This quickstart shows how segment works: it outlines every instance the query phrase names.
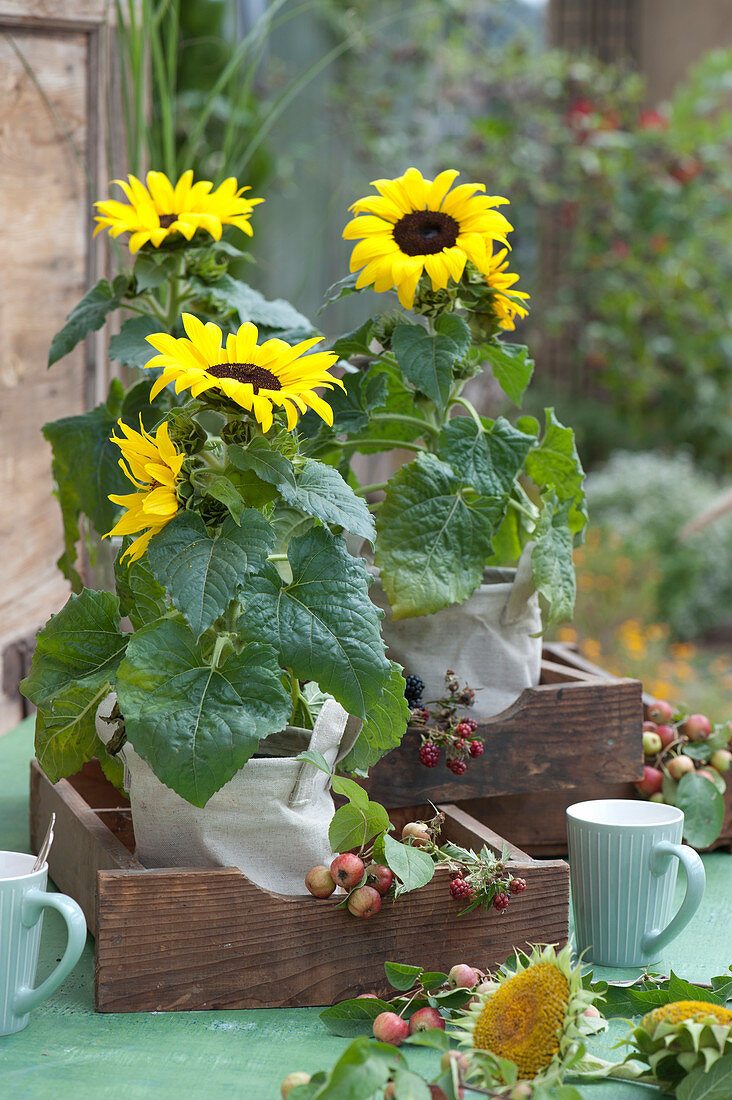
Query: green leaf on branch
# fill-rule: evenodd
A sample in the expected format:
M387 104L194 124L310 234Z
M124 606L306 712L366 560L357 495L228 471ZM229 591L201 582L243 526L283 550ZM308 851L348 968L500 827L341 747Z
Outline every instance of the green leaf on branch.
M230 469L230 477L226 471L221 472L203 468L195 471L191 478L192 482L206 494L224 506L237 526L241 526L244 514L247 510L247 502L242 495L242 491L250 498L252 485L239 485L239 472ZM265 491L265 501L269 503L268 495ZM261 503L258 498L256 504Z
M162 782L194 805L201 807L249 760L263 737L283 729L290 715L291 699L281 684L281 673L273 647L252 642L240 653L230 655L215 670L203 658L193 633L183 622L163 618L133 634L117 675L117 690L129 740Z
M584 486L584 471L577 453L573 431L563 425L556 419L553 408L546 408L545 413L545 431L541 440L527 455L525 464L526 472L540 489L553 488L559 501L569 501L568 525L576 543L587 522Z
M392 987L400 992L404 992L412 988L420 978L423 973L423 968L419 966L386 961L384 965L387 980Z
M466 355L471 345L471 335L469 327L465 320L455 313L444 313L437 317L434 323L436 332L452 340L456 346L460 357Z
M131 540L127 538L114 563L115 587L120 600L120 611L122 616L128 616L135 631L163 616L168 610L168 603L165 590L157 581L153 575L146 556L133 562L122 561L122 556Z
M727 1054L714 1063L709 1069L700 1068L693 1071L681 1080L677 1086L675 1096L677 1100L728 1100L732 1094L732 1054Z
M358 273L353 273L331 285L326 292L323 303L318 311L319 314L329 305L343 298L360 292L356 287L356 282L358 277Z
M49 368L72 351L88 334L101 328L110 312L118 308L130 288L130 278L125 275L118 275L111 284L105 279L101 279L93 288L89 290L71 311L67 317L63 327L53 338L49 353L48 364Z
M353 747L340 765L346 771L366 772L368 768L376 764L383 755L399 745L407 726L409 718L409 708L404 695L405 683L401 667L392 660L391 665L391 673L379 700L370 707L362 729Z
M311 322L284 299L267 300L262 294L247 284L228 275L224 275L213 284L205 284L196 279L192 280L193 287L205 298L211 298L225 310L235 312L240 323L251 322L259 328L269 330L263 334L296 330L312 335L315 331Z
M354 802L350 802L336 810L329 828L329 840L332 850L343 853L353 848L360 848L373 838L386 831L390 824L387 812L380 804L367 799L366 805L359 805Z
M350 355L372 356L370 344L374 323L373 319L368 319L357 329L343 335L332 344L329 350L337 353L340 359L348 359Z
M126 321L122 326L119 333L111 338L109 344L109 358L119 362L124 366L142 368L156 353L155 349L147 342L146 337L161 331L161 323L153 317L138 315ZM152 376L147 385L152 386Z
M419 888L430 882L434 875L435 869L435 863L429 855L418 848L403 844L386 834L383 839L384 856L386 863L400 881L396 884L395 897Z
M273 545L275 536L272 526L259 511L248 509L243 512L240 525L229 518L213 537L209 534L201 517L193 511L178 513L149 543L147 555L153 575L168 592L173 603L184 616L196 638L209 628L234 599L246 575L258 569L264 564Z
M468 598L481 582L484 563L490 554L492 536L502 516L504 504L499 498L482 496L464 484L451 467L431 454L419 454L413 462L402 467L391 479L377 519L377 545L375 559L395 619L430 613Z
M75 774L89 760L104 753L104 749L96 734L95 719L98 706L110 690L110 683L105 680L99 684L92 679L80 681L60 690L39 705L36 717L35 736L35 752L39 763L51 782L57 782L60 778Z
M386 403L387 391L387 380L383 373L373 372L360 372L344 376L345 390L335 389L327 396L334 415L333 434L360 432L367 427L370 421L369 415L374 409L382 407Z
M404 1066L398 1066L393 1078L395 1100L431 1100L432 1092L428 1083L421 1077Z
M526 346L496 340L494 343L481 344L477 351L490 366L496 380L504 392L515 405L521 407L523 395L532 377L535 362L529 356Z
M392 669L385 657L379 624L380 614L368 596L369 578L363 561L350 557L342 541L333 537L326 528L317 528L291 540L288 551L293 580L285 582L271 565L260 576L245 578L240 597L244 609L238 627L245 637L270 642L278 651L282 667L291 668L299 679L316 681L322 689L332 695L354 716L363 717L378 700Z
M531 559L534 584L538 593L547 603L546 625L572 618L576 593L576 582L572 557L573 541L569 526L569 513L572 505L570 500L559 501L555 492L550 490L542 495L543 507L534 534L535 543Z
M228 459L238 470L251 471L262 480L279 488L285 484L294 491L296 487L293 465L288 457L275 449L263 438L255 438L245 447L235 444L228 446Z
M367 792L358 783L346 777L337 775L332 777L332 789L338 794L346 798L357 807L365 811L369 809L369 800Z
M380 1013L394 1010L389 1003L377 998L352 998L329 1007L320 1013L319 1017L331 1033L339 1037L350 1038L361 1035L371 1036L373 1021Z
M453 366L461 356L461 346L449 336L438 333L433 336L420 325L408 323L398 325L394 328L391 339L392 350L404 375L420 393L431 399L442 413L446 408L453 380Z
M693 984L681 978L672 971L668 982L669 1000L673 1002L688 1000L708 1002L720 1006L724 1004L724 998L714 991Z
M471 417L461 417L452 418L441 431L438 443L438 453L440 458L451 465L455 472L478 492L486 496L508 497L534 440L531 436L517 430L502 416L493 423L488 422L482 431Z
M679 781L676 797L676 807L684 812L684 837L689 844L696 848L705 848L717 838L721 830L724 817L724 798L709 779L696 773L688 773Z

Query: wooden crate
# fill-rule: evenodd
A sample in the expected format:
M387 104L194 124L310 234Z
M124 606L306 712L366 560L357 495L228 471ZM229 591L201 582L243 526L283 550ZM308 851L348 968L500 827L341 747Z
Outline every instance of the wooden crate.
M585 661L564 644L546 643L543 650L540 685L525 690L509 708L480 725L476 734L486 743L484 755L470 762L465 775L456 778L445 766L444 758L439 766L429 770L419 762L420 727L410 727L399 748L389 753L373 768L367 784L371 797L389 807L441 800L458 801L538 791L561 790L583 783L589 762L593 772L611 775L614 780L635 781L643 776L642 729L642 690L640 681L613 677Z
M484 968L500 964L513 950L535 942L563 944L568 940L569 868L564 861L535 861L510 843L508 870L527 881L527 890L512 901L506 914L478 911L458 917L460 906L448 895L449 872L440 867L431 883L366 921L353 918L330 900L281 896L257 887L236 869L145 869L135 858L129 803L105 780L97 765L87 765L79 775L52 785L35 761L31 764L31 846L37 851L52 811L57 814L56 839L49 858L50 874L59 888L79 901L96 941L95 1005L98 1011L111 1012L318 1006L385 987L383 962L389 960L420 964L429 970L447 969L460 960ZM440 806L446 816L444 838L476 850L484 844L501 853L505 840L454 805ZM398 828L414 811L393 813Z

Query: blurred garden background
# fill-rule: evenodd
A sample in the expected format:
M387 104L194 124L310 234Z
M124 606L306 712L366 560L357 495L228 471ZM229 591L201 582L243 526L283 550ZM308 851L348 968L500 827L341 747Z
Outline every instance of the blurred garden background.
M346 271L350 246L340 238L348 207L374 178L398 176L413 164L430 177L449 166L510 200L509 217L515 228L511 266L531 298L530 315L507 337L529 345L536 366L524 408L517 412L488 381L470 395L484 414L515 417L553 405L561 422L574 426L586 471L591 527L580 551L576 618L555 634L613 673L641 677L647 691L721 721L732 717L732 459L732 13L725 1L703 0L693 8L666 0L229 0L116 0L116 71L124 137L109 143L107 179L153 167L176 177L186 168L215 183L232 174L268 201L258 210L247 280L269 298L285 298L330 336L356 326L371 311L370 292L322 307L325 289Z

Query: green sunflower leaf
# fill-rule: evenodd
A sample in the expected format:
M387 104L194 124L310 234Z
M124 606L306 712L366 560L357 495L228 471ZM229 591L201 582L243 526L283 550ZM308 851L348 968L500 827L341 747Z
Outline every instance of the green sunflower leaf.
M99 705L112 688L107 680L99 683L91 679L79 681L59 691L40 705L36 716L35 739L35 753L41 767L51 781L55 783L61 778L75 774L87 762L96 756L107 756L103 744L97 737L95 725L96 712Z
M284 299L267 300L260 292L255 290L247 284L228 275L224 275L213 284L204 284L193 278L192 285L202 293L204 297L212 299L227 310L232 310L237 314L240 323L250 322L259 327L269 331L263 335L283 332L287 330L296 330L311 334L315 333L312 323Z
M165 281L169 274L170 263L168 262L170 254L163 252L150 253L142 251L137 254L133 269L133 274L135 282L135 293L140 294L148 290L154 289L162 285ZM177 265L177 256L172 261ZM155 354L150 348L150 355ZM155 331L159 331L159 326Z
M373 356L370 347L371 334L374 326L374 319L368 319L357 329L345 334L337 339L331 346L329 350L337 353L340 359L347 359L350 355Z
M204 661L193 633L184 622L162 618L132 635L126 655L118 670L117 691L129 741L161 781L194 805L201 807L250 759L261 739L285 727L291 708L291 700L280 681L281 672L272 646L250 643L240 654L232 654L215 669Z
M728 1100L732 1093L732 1054L727 1054L713 1064L709 1069L699 1068L690 1073L677 1085L675 1094L676 1100Z
M328 402L334 413L333 434L358 432L366 428L370 421L370 413L375 409L383 406L386 401L388 388L386 376L377 372L361 372L354 374L346 375L343 379L345 390L335 389L328 395Z
M400 370L394 365L386 363L373 364L365 376L369 380L383 380L386 384L386 393L385 400L367 411L384 406L384 411L397 416L404 414L416 421L407 423L392 420L382 421L369 420L363 428L351 428L348 441L349 447L363 454L370 454L393 449L395 441L410 441L419 437L422 433L419 426L419 419L425 419L420 409L415 405L413 389L406 384ZM377 385L377 381L369 381L365 386ZM344 379L347 388L351 377Z
M331 285L326 291L323 303L318 311L319 314L329 305L343 298L360 292L356 287L356 283L358 278L358 273L353 273Z
M482 495L508 498L516 478L522 469L534 439L513 427L505 418L501 417L494 422L487 422L483 432L471 417L459 417L452 418L441 431L438 443L438 456L451 465L455 472Z
M484 564L491 552L492 537L501 519L505 503L501 498L478 494L457 475L451 466L430 454L419 454L414 461L402 467L391 479L377 519L377 541L375 561L395 619L431 613L454 603L460 603L469 597L481 581Z
M689 844L696 848L705 848L715 840L720 833L724 817L724 798L709 779L696 773L688 773L679 781L676 796L676 807L684 812L684 837Z
M534 584L538 593L546 602L547 608L546 625L572 618L576 593L576 582L572 556L573 542L569 522L569 514L573 503L569 499L561 501L552 489L542 494L543 507L533 536L536 544L532 552L532 569Z
M128 537L124 542L123 547L114 562L115 587L120 600L120 614L128 617L135 631L161 617L168 611L168 603L165 590L156 580L151 570L146 556L133 562L128 560L122 561L122 554L131 541Z
M404 375L417 390L432 400L441 412L445 411L453 379L453 366L462 355L461 345L449 336L439 333L431 336L421 325L409 323L396 325L391 336L391 348Z
M576 448L573 430L562 425L556 418L552 407L545 410L545 428L543 437L528 453L525 463L526 472L540 489L553 488L559 501L569 501L568 520L569 528L576 542L587 522L584 486L584 471Z
M523 395L532 377L535 362L529 356L526 346L500 341L490 343L481 344L478 349L479 354L491 367L494 377L504 392L515 405L521 407Z
M48 367L66 356L90 333L101 328L108 314L119 307L130 288L130 277L118 274L111 285L106 279L102 279L86 293L68 315L63 327L53 338L49 352Z
M265 517L255 509L247 509L242 513L240 525L229 518L213 537L209 534L201 517L192 511L181 512L150 540L147 555L153 576L167 590L174 605L184 616L197 639L226 610L247 575L263 565L274 543L274 530Z
M390 677L385 685L379 700L370 707L362 729L354 746L339 766L344 770L364 773L388 752L399 745L407 726L409 718L409 708L404 695L405 683L401 667L392 660Z
M261 575L245 578L240 596L243 609L238 628L245 637L269 642L277 649L282 667L290 667L300 679L316 681L323 690L331 694L352 714L362 718L378 700L392 669L385 657L379 626L380 615L368 596L369 579L363 560L351 558L342 541L333 537L327 529L319 527L291 540L288 551L293 580L286 582L273 567L266 567Z
M142 368L156 353L155 349L147 342L146 337L161 331L161 322L154 317L138 315L124 322L119 333L111 338L109 344L109 358L119 362L124 366ZM149 392L153 378L152 373L147 383Z

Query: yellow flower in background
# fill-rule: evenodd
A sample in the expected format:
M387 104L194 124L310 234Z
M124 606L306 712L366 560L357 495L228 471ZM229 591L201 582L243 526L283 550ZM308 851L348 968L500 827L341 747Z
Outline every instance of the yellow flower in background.
M569 945L559 953L549 946L533 948L530 955L517 954L517 972L492 975L498 984L492 992L477 995L456 1024L465 1034L460 1044L466 1046L470 1066L466 1079L489 1089L495 1082L494 1067L481 1055L485 1053L512 1061L517 1067L519 1080L550 1082L560 1080L588 1027L584 1013L597 996L582 986L580 965L572 965Z
M217 240L221 238L223 225L232 224L252 237L249 221L253 207L265 200L242 197L248 187L239 188L235 177L228 178L214 191L212 181L201 180L193 184L193 170L187 170L174 186L163 172L149 171L146 178L147 187L133 175L128 175L128 182L115 180L127 197L129 204L116 200L107 200L94 203L99 212L95 219L98 224L94 235L106 227L114 238L126 232L130 232L129 248L134 255L149 240L156 249L169 235L180 234L189 241L200 228Z
M140 433L119 420L118 424L125 438L119 438L113 434L110 440L119 446L122 453L119 464L125 474L138 488L138 492L121 495L109 495L109 501L128 509L115 526L104 537L143 533L130 544L123 556L134 562L144 554L152 536L161 530L179 511L176 487L185 454L178 452L169 437L167 422L163 422L157 429L154 436L148 433L140 421Z
M344 386L342 382L327 372L339 357L333 352L306 353L324 338L315 337L292 346L279 339L270 339L259 345L257 328L251 323L242 323L237 333L228 335L224 346L222 329L212 323L204 324L191 314L183 314L182 319L188 338L176 338L162 332L146 338L159 353L145 365L163 370L151 389L151 401L170 381L175 381L176 393L189 388L194 398L213 389L253 414L265 433L272 427L274 405L286 412L288 430L295 427L299 414L311 408L330 426L333 422L332 408L314 392L314 387Z
M499 327L505 330L515 330L515 317L523 318L528 315L528 309L522 303L529 300L529 293L515 289L511 289L518 280L519 276L508 271L507 249L502 249L493 256L489 262L489 270L486 274L486 280L491 289L495 292L493 300L493 307L499 320Z
M459 283L468 259L484 276L490 274L493 240L507 244L506 235L513 228L505 217L493 208L509 201L501 197L479 194L486 189L482 184L463 184L450 190L459 173L453 169L442 172L433 181L424 179L420 171L411 167L399 178L372 181L379 194L360 199L350 207L356 217L345 226L343 238L357 241L349 263L351 272L361 269L356 285L359 289L373 283L376 293L396 289L403 308L411 310L417 285L424 271L431 278L433 291L446 288L450 278Z

